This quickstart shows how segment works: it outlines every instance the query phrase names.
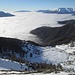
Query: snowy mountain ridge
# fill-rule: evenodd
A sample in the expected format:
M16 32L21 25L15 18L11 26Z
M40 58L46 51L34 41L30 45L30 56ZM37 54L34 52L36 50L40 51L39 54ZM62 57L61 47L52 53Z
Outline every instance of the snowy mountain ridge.
M62 14L70 14L75 13L75 8L55 8L57 9L47 10L38 10L37 12L49 13L53 13Z
M5 11L0 11L0 17L7 17L16 16L14 15L9 13L3 12Z
M64 12L75 12L75 8L55 8L57 9L53 9L53 11Z

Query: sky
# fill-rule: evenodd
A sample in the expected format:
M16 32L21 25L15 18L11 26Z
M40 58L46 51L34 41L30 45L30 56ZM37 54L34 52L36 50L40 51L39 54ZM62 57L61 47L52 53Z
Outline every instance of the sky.
M0 0L0 10L10 10L8 11L12 10L16 11L21 10L34 10L45 9L49 9L60 8L64 7L68 8L66 7L75 8L75 0Z

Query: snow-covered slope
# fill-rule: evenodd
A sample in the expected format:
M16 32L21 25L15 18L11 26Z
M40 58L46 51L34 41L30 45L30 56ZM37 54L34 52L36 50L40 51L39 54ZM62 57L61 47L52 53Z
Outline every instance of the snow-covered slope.
M56 72L50 73L33 73L27 74L24 72L11 71L0 71L0 74L3 75L7 74L10 75L14 75L12 74L16 75L20 75L18 74L23 75L70 75L70 74L74 75L74 73L65 72L55 73Z
M9 60L0 58L0 70L23 70L27 69L28 71L28 67L24 64L19 63L14 61Z
M64 45L60 45L56 46L56 48L61 49L63 51L67 52L69 55L68 59L66 59L68 60L63 63L61 63L62 65L65 69L66 70L67 70L71 72L75 72L75 43L70 43L66 45L62 44ZM74 44L73 48L72 46L71 48L71 44Z
M70 73L74 73L75 71L75 44L73 41L72 43L66 44L58 45L55 47L49 47L51 46L45 47L36 47L38 46L34 47L34 46L30 44L29 43L28 48L31 48L31 50L29 51L27 59L31 62L38 62L38 63L42 62L43 63L44 62L49 64L50 63L55 63L53 64L58 63L60 63L62 66L65 72L66 70L68 74L68 71ZM38 51L36 53L39 52L38 54L40 55L35 54L35 53L34 51L33 53L34 49ZM30 57L29 56L31 52L33 55L34 56ZM61 75L61 73L58 74ZM25 46L24 49L25 51ZM63 75L63 71L62 74Z
M20 59L20 58L26 62L26 64L30 65L30 63L43 63L52 64L50 63L55 64L57 64L63 62L65 62L69 56L69 54L64 51L63 51L60 49L53 47L47 46L49 47L44 47L36 46L32 44L27 42L28 43L23 44L22 46L23 52L22 50L19 52L17 52L13 50L9 50L9 47L8 49L7 47L8 50L5 49L4 51L3 49L5 48L3 48L1 54L0 52L0 56L2 56L2 58L7 58L11 59L12 61L11 61L7 60L4 60L0 59L0 66L1 68L0 69L5 69L3 68L7 69L20 70L25 70L23 69L28 68L24 65L22 65L18 63L14 62L11 62L14 60L16 59L17 61L17 58L20 63L21 62L23 61L19 61ZM10 58L9 56L10 54ZM63 55L63 59L62 57ZM7 66L6 64L7 62Z
M30 50L28 53L26 58L24 58L31 62L45 63L49 63L47 64L54 63L58 63L66 61L69 55L69 54L65 52L60 50L60 49L52 47L36 47L30 44L29 43L28 47ZM32 57L30 57L30 55L32 52ZM26 46L25 49L23 48L25 50L26 50ZM62 57L63 55L63 59Z
M56 12L62 14L74 13L74 11L75 13L74 8L59 8L54 11L58 11Z
M45 47L35 46L35 45L28 42L24 42L24 44L22 46L23 51L27 52L23 55L23 57L22 58L30 62L27 64L34 63L44 63L51 64L49 63L55 64L60 63L61 64L63 68L63 72L58 73L59 75L63 74L61 75L66 74L68 74L68 71L70 73L74 73L75 69L75 44L74 43L70 43L65 45L66 44L60 45L58 45L54 47L49 46ZM18 62L10 61L5 59L1 59L0 57L0 70L26 70L24 69L29 70L29 66L28 68L25 64L16 63ZM19 54L17 54L15 53L18 58L19 58ZM64 72L67 71L67 73ZM55 73L50 73L53 74Z

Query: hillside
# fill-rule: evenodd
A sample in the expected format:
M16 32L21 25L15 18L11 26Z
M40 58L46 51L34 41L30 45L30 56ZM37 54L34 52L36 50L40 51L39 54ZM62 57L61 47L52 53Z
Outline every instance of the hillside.
M27 69L28 71L28 66L27 66L24 64L23 64L13 61L6 59L4 59L0 58L0 70L21 70L19 71Z
M0 12L0 17L6 17L15 16L15 15L8 13L1 11Z
M58 74L61 75L61 74L64 75L73 74L75 70L75 42L67 44L57 45L54 47L49 46L43 47L42 48L39 44L37 47L37 44L31 43L29 40L29 42L21 40L16 39L18 44L19 41L22 41L22 45L20 45L21 49L22 47L21 52L16 52L17 49L15 50L12 48L10 51L9 48L4 50L3 48L2 51L4 52L0 52L0 57L1 55L0 62L0 74L8 73L9 74L13 73L18 74L25 73L23 74L28 73L30 72L31 74L29 75L33 74L35 75L38 73L31 73L34 72L40 72L40 71L43 73L39 73L40 75L46 73L46 74L48 73L50 75L55 75L53 74L58 75ZM5 39L4 41L8 39L6 38L2 38ZM17 71L12 71L12 70L16 70ZM11 39L10 37L8 41ZM14 46L15 41L13 44ZM8 71L5 71L6 69ZM15 39L11 40L12 41ZM10 58L9 56L10 54ZM2 71L3 69L4 71ZM15 46L14 47L15 49Z
M48 27L46 26L37 28L31 31L30 33L35 35L41 40L43 45L52 45L53 46L62 44L67 43L68 43L72 40L75 40L75 20L67 20L65 21L58 21L58 23L62 24L66 24L64 26L60 27Z
M26 66L28 66L29 69L26 69L29 70L30 68L33 69L34 71L35 69L40 68L41 65L43 65L44 66L44 63L45 63L45 66L46 64L53 64L54 63L54 64L57 64L61 62L63 62L67 60L67 57L70 56L66 52L63 51L62 52L60 52L60 49L52 47L49 46L49 47L41 47L41 46L33 42L30 42L30 41L23 41L23 40L13 39L13 38L3 38L1 37L0 43L2 43L2 44L0 44L0 58L2 58L2 59L0 59L0 64L2 64L2 65L0 65L0 67L2 67L2 69L0 68L2 70L4 68L4 71L5 69L11 69L11 66L16 65L16 66L19 65L19 68L17 67L16 68L15 67L14 68L12 67L13 70L17 70L20 69L20 67L21 65L19 65L20 63L26 64ZM11 61L15 61L18 62L19 64L15 64L14 62ZM11 66L7 67L7 65L4 65L7 62L8 65L11 65ZM64 55L64 58L61 61L62 55ZM38 67L35 65L38 64ZM25 68L21 69L24 70ZM8 61L6 59L9 59ZM10 62L9 60L11 60ZM4 62L2 63L2 62ZM39 64L39 63L41 63ZM40 65L40 66L39 66Z

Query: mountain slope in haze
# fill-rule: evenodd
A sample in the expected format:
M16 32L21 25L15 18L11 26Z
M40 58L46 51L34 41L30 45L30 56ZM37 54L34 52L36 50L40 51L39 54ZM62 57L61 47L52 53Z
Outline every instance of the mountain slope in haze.
M15 11L18 12L32 12L28 10L18 10L20 11Z
M58 63L66 61L69 55L69 54L63 51L60 51L60 49L54 47L48 46L50 47L42 47L39 45L31 41L26 41L17 39L9 38L5 38L1 37L0 40L0 58L1 58L0 62L1 66L0 64L0 69L3 68L8 69L19 70L23 70L26 68L23 66L27 65L25 66L28 66L29 69L26 70L33 69L33 70L37 69L36 63L40 65L39 63L44 64L42 63L49 64L53 64L57 63L58 65ZM6 62L7 64L8 65L4 65ZM64 58L63 59L62 56L63 54ZM8 59L9 59L7 63L7 61L6 59ZM14 64L13 61L16 61ZM2 60L4 61L1 60L4 59L6 60ZM18 62L18 64L15 63ZM39 65L38 67L40 68ZM61 61L61 57L62 59ZM22 62L23 64L21 64ZM23 65L24 63L25 65ZM12 66L14 67L11 67Z
M58 21L59 24L74 24L75 22L75 20L73 19L69 20L61 21Z
M6 17L15 16L15 15L8 13L6 13L2 11L0 11L0 17Z
M65 24L64 26L60 27L47 27L43 26L45 27L40 27L35 29L30 32L31 33L38 36L39 39L40 37L40 41L41 40L43 45L52 45L53 46L59 44L68 43L72 40L75 40L75 20L68 20L64 21L58 21L58 23Z

